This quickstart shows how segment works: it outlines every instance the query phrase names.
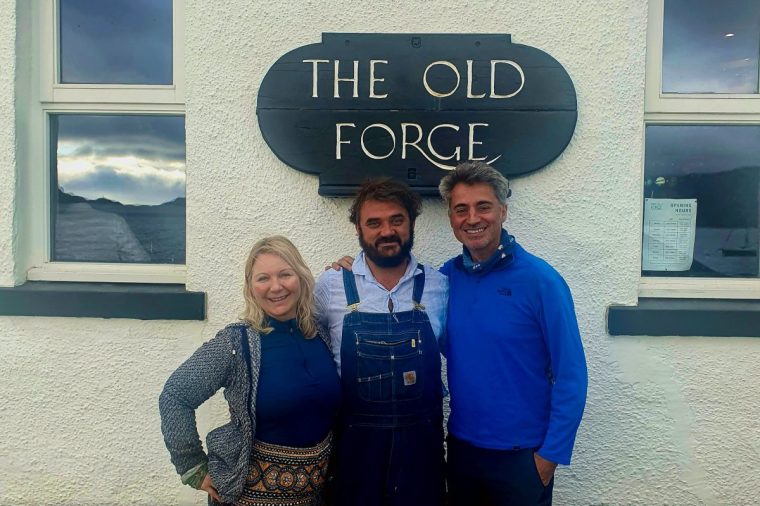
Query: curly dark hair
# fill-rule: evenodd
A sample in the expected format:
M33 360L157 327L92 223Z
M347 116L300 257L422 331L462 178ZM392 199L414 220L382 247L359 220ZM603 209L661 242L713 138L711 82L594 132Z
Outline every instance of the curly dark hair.
M349 210L349 219L354 225L358 224L360 219L359 214L361 208L364 203L369 200L374 200L384 202L395 202L404 208L407 212L412 222L422 213L422 201L419 195L414 192L405 184L386 177L367 180L362 184Z

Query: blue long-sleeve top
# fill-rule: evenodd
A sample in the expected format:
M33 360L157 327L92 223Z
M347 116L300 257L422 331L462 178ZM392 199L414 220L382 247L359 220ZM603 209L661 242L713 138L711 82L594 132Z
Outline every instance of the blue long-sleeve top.
M446 350L451 406L448 429L451 434L478 447L496 449L536 448L539 456L560 464L569 464L577 430L584 410L587 386L587 368L570 290L560 274L543 260L527 252L512 239L506 254L481 272L466 268L463 255L448 261L440 270L449 278L450 295L448 308Z
M295 447L309 447L317 444L326 437L336 416L340 404L341 388L335 365L325 342L318 336L307 340L299 329L295 319L283 322L272 319L268 324L275 330L261 337L261 365L256 396L256 439L270 443Z

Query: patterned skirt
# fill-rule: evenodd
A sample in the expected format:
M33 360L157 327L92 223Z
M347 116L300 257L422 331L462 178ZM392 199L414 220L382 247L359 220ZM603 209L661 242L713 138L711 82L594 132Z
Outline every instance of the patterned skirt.
M272 444L254 440L248 474L242 495L234 505L238 506L319 506L321 502L321 492L327 476L327 467L332 445L332 433L314 447L298 448Z

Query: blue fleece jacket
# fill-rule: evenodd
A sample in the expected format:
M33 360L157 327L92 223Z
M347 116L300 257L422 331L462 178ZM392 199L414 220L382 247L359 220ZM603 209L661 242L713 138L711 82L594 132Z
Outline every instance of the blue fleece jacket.
M448 261L440 270L449 278L450 293L448 310L446 350L451 406L448 428L451 434L478 447L493 449L535 448L543 458L561 464L569 464L576 434L584 410L587 386L587 369L570 290L560 274L543 260L527 252L511 239L506 254L481 272L465 267L463 255Z

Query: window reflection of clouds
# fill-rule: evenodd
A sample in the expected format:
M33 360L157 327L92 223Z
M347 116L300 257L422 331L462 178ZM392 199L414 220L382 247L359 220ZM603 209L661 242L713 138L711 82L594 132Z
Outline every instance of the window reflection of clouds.
M61 83L163 84L172 84L172 0L60 0Z
M160 204L185 195L185 169L184 118L165 116L122 116L58 115L57 169L58 183L65 191L90 199L102 197L128 204Z
M667 0L665 4L662 91L666 93L758 93L758 47L760 43L760 6L756 0ZM726 37L731 32L734 36Z
M660 176L724 172L743 167L760 167L760 126L704 125L648 125L646 135L645 167L647 176L655 175Z

